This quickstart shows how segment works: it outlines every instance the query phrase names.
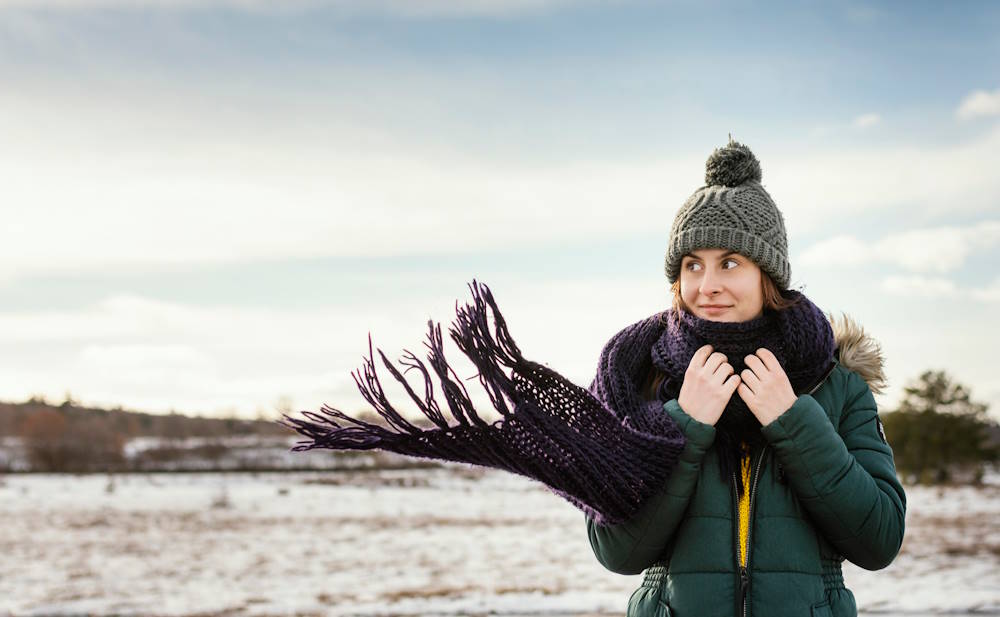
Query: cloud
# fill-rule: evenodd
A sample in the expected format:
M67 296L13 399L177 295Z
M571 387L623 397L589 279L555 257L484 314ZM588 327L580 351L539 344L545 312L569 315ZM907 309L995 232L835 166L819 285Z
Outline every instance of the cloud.
M863 129L871 127L880 123L881 119L880 115L876 113L866 113L855 118L852 125L857 128Z
M814 266L844 266L861 265L869 262L888 263L910 271L946 273L961 267L969 256L979 251L987 250L1000 245L1000 221L988 220L964 227L948 226L910 230L889 234L873 241L865 241L851 235L839 235L811 246L799 256L804 264Z
M342 120L352 112L276 106L267 112L248 103L220 115L217 106L184 99L150 124L152 109L137 113L112 102L107 106L85 97L66 105L53 95L32 105L0 105L0 112L16 109L21 113L0 113L0 161L7 180L0 185L0 203L17 204L0 228L0 274L24 279L40 272L115 269L140 270L188 264L334 256L378 256L484 250L633 232L637 218L660 222L666 233L663 202L680 204L696 186L703 160L575 161L564 163L486 160L436 144L405 141L387 131Z
M491 158L489 154L460 148L444 129L438 141L393 128L408 125L404 117L386 125L361 113L359 101L287 92L278 97L261 94L243 97L207 86L198 95L152 87L139 93L130 84L103 83L92 91L74 91L72 86L21 89L0 101L0 165L5 171L0 203L12 205L0 230L0 280L32 277L42 273L111 270L145 271L179 265L340 256L380 256L473 251L623 237L636 233L638 220L667 233L673 213L701 181L706 149L678 152L672 156L627 158L595 150L567 152L560 156ZM914 218L989 212L1000 199L1000 180L993 163L1000 146L1000 125L964 142L944 145L819 148L806 142L793 148L755 149L765 166L764 183L784 212L790 236L829 226L832 211L845 220L856 214L906 208ZM404 76L411 99L437 105L454 93L440 75L425 78L417 72ZM344 80L371 94L395 79L391 71L372 77L347 75ZM406 116L409 106L391 112Z
M938 277L910 276L890 276L883 280L882 287L885 291L899 295L926 297L951 297L957 294L958 290L953 281Z
M932 218L937 215L980 214L991 212L1000 198L1000 175L995 173L993 161L1000 150L1000 124L966 141L943 145L876 146L872 145L823 148L803 148L796 152L779 152L760 155L766 166L763 182L784 212L790 233L819 229L829 225L831 213L847 218L854 214L905 209L910 217Z
M957 118L964 120L987 116L995 116L1000 115L1000 88L991 92L983 90L977 90L966 96L961 102L955 113Z
M88 365L101 370L112 371L118 374L150 366L176 368L181 367L192 370L204 370L211 367L206 355L191 345L168 344L114 344L86 345L79 354L79 359Z
M1000 303L1000 277L998 277L993 280L991 284L983 288L970 290L972 297L976 299L988 302L995 302Z
M996 278L988 286L976 288L959 287L954 281L940 277L924 276L889 276L882 280L882 288L886 291L896 295L926 298L949 299L969 299L993 303L1000 303L1000 277Z
M829 266L833 267L847 265L859 265L870 259L871 249L866 243L854 236L848 235L838 235L814 244L804 251L796 260L806 265L815 266Z
M375 324L389 338L399 331L377 307L349 308L338 306L307 310L225 306L196 306L119 293L86 308L44 311L0 312L0 337L17 352L0 359L0 390L8 397L26 397L35 392L57 397L68 389L83 402L164 411L174 408L201 413L236 408L246 413L286 395L311 406L331 397L331 393L354 390L349 374L362 355L365 332ZM357 405L357 397L352 394L348 400Z
M351 376L368 352L368 331L390 360L396 361L407 348L422 357L428 316L442 324L448 361L463 380L477 375L476 369L447 336L456 300L468 301L467 291L459 280L453 292L398 292L391 302L367 298L343 298L313 309L191 305L129 294L114 294L92 305L79 308L44 311L0 311L0 337L10 352L0 356L0 391L4 398L25 399L36 393L57 399L68 390L82 403L132 407L159 413L172 408L205 413L234 409L247 415L288 395L296 407L317 409L323 402L351 411L367 408ZM515 275L489 281L511 331L527 358L548 364L583 387L589 384L602 344L620 327L663 309L667 304L667 283L661 278L594 280L529 281ZM406 414L416 411L403 390L378 363L388 397ZM475 380L465 382L471 396L484 410L489 408L488 397ZM391 289L411 273L380 275L380 283ZM413 370L408 376L416 391L424 391Z
M839 134L844 132L850 128L861 130L868 129L881 123L882 119L880 114L872 112L856 116L849 124L843 122L839 122L834 124L819 124L814 126L809 129L809 136L815 139L827 137Z

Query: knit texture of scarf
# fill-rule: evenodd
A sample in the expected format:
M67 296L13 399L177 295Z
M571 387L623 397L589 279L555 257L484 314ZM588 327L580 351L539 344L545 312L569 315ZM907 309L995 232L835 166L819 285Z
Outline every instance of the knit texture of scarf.
M661 335L652 346L651 355L652 363L664 376L656 394L660 402L678 398L685 372L695 352L705 344L711 344L714 350L725 355L737 374L747 368L743 358L764 347L774 354L785 372L796 395L807 393L824 378L832 367L835 344L831 323L822 311L801 293L789 289L783 296L793 304L780 310L765 309L762 316L745 322L717 322L699 318L685 311L672 309L660 314L660 322L665 324ZM741 443L746 443L751 449L764 444L760 421L756 418L738 393L734 393L717 423L715 445L719 455L722 478L735 477L739 495L743 493L742 474L734 473L742 456Z
M411 456L467 463L505 470L537 480L587 514L598 524L607 525L628 520L668 479L686 442L682 433L662 405L676 396L685 370L701 339L719 345L719 351L743 349L754 340L775 340L774 355L795 367L817 354L806 348L822 339L817 314L831 328L812 303L787 319L766 312L764 318L741 324L721 324L666 310L629 326L614 335L603 348L594 380L586 390L547 367L522 357L488 287L474 281L469 285L474 301L460 308L448 334L477 368L479 380L501 418L489 424L477 414L465 386L445 359L440 325L429 322L427 366L411 352L404 352L402 373L378 350L384 367L434 426L422 429L405 419L390 403L378 378L369 336L369 354L361 370L352 374L361 393L389 426L361 421L327 405L300 418L285 416L282 423L308 438L292 448L299 451L321 448L339 450L383 450ZM647 400L640 390L654 365L667 375L654 400ZM436 398L431 373L436 377L455 424L447 421ZM814 370L786 369L793 384L813 381ZM422 379L423 395L418 394L403 374L415 369ZM812 326L815 331L803 335L798 325ZM493 316L495 331L490 329L489 311Z
M578 386L546 366L524 359L511 336L488 287L474 281L469 285L474 302L457 309L457 317L449 331L452 340L477 368L479 380L501 418L489 424L478 415L462 381L445 359L440 326L429 321L427 365L408 351L399 362L407 368L402 373L378 350L384 368L402 387L433 427L423 429L406 420L388 400L376 372L369 336L369 354L360 370L351 373L361 393L389 426L359 420L325 404L318 412L302 412L303 418L284 416L282 423L308 438L292 448L298 451L320 448L339 450L383 450L411 456L460 462L500 469L535 479L585 512L600 525L629 520L644 502L665 484L685 444L684 435L658 402L644 401L639 390L639 366L649 367L649 351L658 334L655 328L644 330L639 338L630 337L602 351L600 368L590 390ZM412 369L418 372L422 380L420 395L403 375ZM456 424L448 424L439 402L442 395ZM438 393L433 390L431 372L441 385ZM493 313L495 332L490 328L488 311Z

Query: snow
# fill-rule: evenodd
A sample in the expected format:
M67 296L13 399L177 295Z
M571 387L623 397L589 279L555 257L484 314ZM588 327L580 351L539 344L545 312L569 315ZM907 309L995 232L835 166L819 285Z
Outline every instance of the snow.
M0 615L330 615L621 615L641 576L619 576L603 569L595 560L587 540L583 514L538 484L510 474L461 466L434 469L328 472L123 474L118 476L15 474L0 477ZM893 615L956 613L1000 614L1000 485L977 488L908 488L907 534L901 554L888 569L870 573L845 562L845 578L863 612Z

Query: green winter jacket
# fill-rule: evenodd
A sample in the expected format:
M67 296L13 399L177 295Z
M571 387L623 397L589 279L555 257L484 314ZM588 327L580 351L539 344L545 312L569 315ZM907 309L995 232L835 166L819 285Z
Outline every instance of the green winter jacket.
M628 601L627 617L838 617L858 615L853 594L845 588L840 566L844 558L869 571L886 567L898 553L904 533L905 494L897 478L891 450L884 437L871 388L862 375L876 388L882 378L882 361L876 346L857 325L846 318L842 324L834 321L838 363L824 381L762 430L768 444L752 452L747 567L740 568L735 479L723 483L714 443L715 427L691 419L673 399L664 405L688 438L678 464L661 491L648 500L633 518L619 525L600 526L587 516L588 535L596 557L607 569L624 575L645 572L644 581Z

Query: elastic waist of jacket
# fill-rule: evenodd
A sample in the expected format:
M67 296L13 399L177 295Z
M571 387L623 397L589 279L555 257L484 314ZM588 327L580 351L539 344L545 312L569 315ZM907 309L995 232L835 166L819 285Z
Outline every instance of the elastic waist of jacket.
M641 585L645 587L656 588L666 579L668 568L668 562L664 561L653 565L646 569L644 573L644 577Z
M841 589L845 587L844 582L841 565L843 559L837 558L821 558L822 577L825 589Z
M841 565L842 560L838 558L821 558L821 574L825 589L841 589L845 588ZM651 566L645 570L643 579L641 585L645 587L656 588L666 579L668 572L668 562L661 562Z

